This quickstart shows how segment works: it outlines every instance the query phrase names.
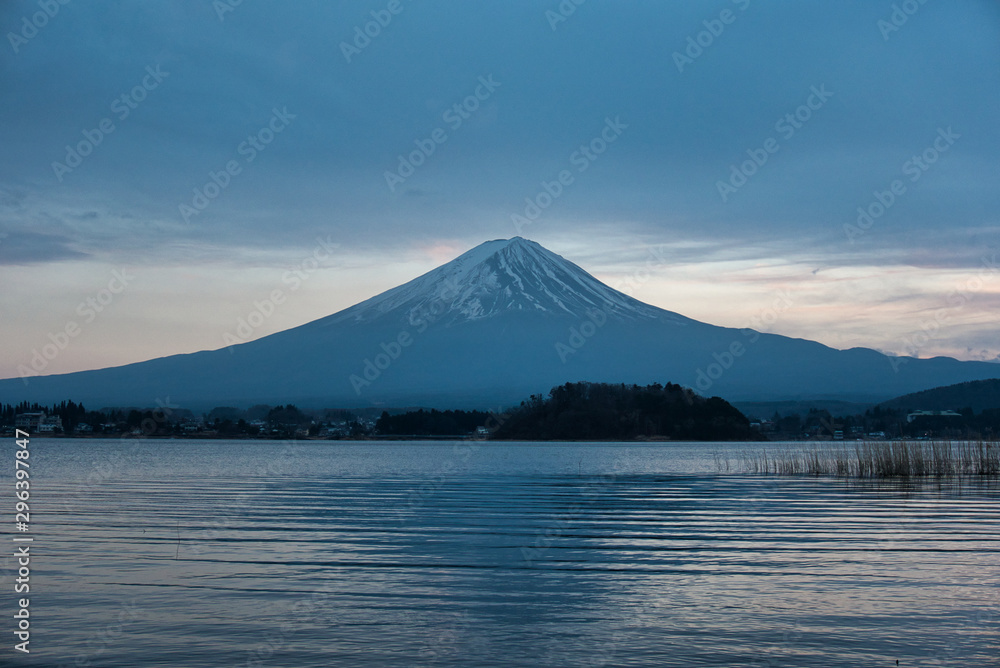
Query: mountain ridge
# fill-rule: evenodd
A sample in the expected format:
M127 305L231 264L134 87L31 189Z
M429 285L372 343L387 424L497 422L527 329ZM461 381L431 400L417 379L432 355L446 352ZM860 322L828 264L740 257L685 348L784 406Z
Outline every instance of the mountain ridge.
M997 368L997 378L972 381L932 388L894 398L878 405L883 408L926 410L960 410L964 408L971 408L978 413L984 410L1000 409L1000 368Z
M308 407L424 406L430 408L495 408L569 382L648 384L673 382L732 401L831 399L874 403L923 389L998 376L1000 365L943 358L924 360L908 358L906 364L870 349L837 350L813 341L711 325L644 303L607 286L576 265L532 241L518 238L489 241L414 279L326 317L255 340L215 350L163 357L116 367L58 375L0 380L0 401L51 403L67 399L101 407L171 400L186 407L290 403Z

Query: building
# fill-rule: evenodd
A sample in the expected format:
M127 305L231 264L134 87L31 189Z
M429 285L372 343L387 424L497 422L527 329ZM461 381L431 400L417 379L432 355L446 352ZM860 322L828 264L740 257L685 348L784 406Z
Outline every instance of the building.
M62 426L61 417L57 416L47 416L40 421L38 427L38 433L53 433L57 431L62 432Z
M43 411L39 412L34 412L22 413L15 416L15 426L16 428L29 433L53 433L57 430L62 432L62 425L60 416L49 416Z
M31 433L38 432L39 423L46 418L46 412L29 412L15 415L15 428Z

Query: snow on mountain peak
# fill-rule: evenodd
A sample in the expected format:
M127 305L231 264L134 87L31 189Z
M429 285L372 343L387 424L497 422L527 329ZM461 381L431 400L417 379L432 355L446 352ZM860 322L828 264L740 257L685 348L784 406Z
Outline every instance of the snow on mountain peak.
M579 267L535 242L517 236L510 239L500 239L484 242L449 262L415 279L358 304L324 320L330 322L349 320L359 322L398 316L409 325L426 319L440 320L447 323L488 318L513 311L582 317L598 308L610 317L621 319L655 319L669 313L634 299L602 283Z

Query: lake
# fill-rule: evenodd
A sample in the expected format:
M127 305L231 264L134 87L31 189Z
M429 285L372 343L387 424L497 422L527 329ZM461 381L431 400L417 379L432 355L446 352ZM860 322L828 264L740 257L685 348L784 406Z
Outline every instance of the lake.
M10 613L1 654L4 665L137 667L144 666L812 666L997 666L1000 655L1000 492L995 482L878 483L803 477L780 478L720 472L717 464L757 445L700 443L556 444L313 442L32 439L31 448L32 500L31 655L14 653ZM4 610L14 610L16 566L11 547L3 552ZM13 465L0 476L4 501L13 522Z

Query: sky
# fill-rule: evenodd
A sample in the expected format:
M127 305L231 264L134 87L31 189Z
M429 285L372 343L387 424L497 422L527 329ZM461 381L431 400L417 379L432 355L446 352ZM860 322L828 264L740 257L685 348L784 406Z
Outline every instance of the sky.
M225 346L246 319L240 341L257 338L333 313L423 273L486 240L524 235L643 301L707 322L813 339L837 348L865 346L891 353L1000 361L1000 187L1000 5L992 0L843 0L836 2L729 0L670 2L387 0L289 3L260 0L99 3L7 0L0 7L0 377L70 372Z

